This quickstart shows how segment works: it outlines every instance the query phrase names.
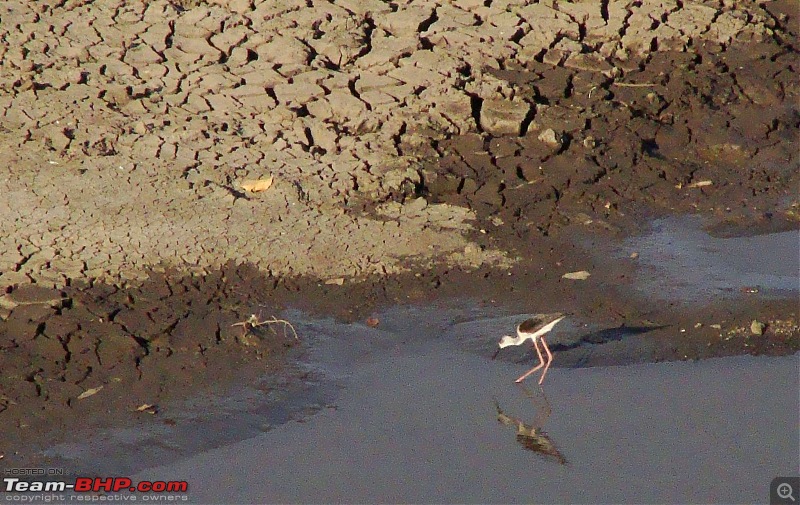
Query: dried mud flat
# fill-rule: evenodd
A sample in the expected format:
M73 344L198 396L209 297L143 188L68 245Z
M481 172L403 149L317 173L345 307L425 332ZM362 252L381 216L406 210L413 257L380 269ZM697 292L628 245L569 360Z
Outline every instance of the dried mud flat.
M137 407L243 376L286 369L285 351L294 345L281 334L246 339L234 324L261 310L267 317L290 305L347 318L366 317L375 305L471 294L522 306L543 297L605 319L695 321L700 315L630 301L612 286L627 272L609 271L578 294L540 266L579 264L582 253L568 245L577 227L612 239L637 230L642 216L679 211L703 214L727 231L798 227L798 16L794 2L503 2L188 1L6 2L0 9L0 147L7 161L0 179L0 416L11 429L0 443L0 454L12 459L20 445L47 432L131 421ZM797 328L787 334L768 333L755 346L743 337L721 341L710 330L685 343L665 345L657 360L742 352L797 352ZM721 303L704 310L703 317L742 320L755 314L796 321L795 301ZM250 193L241 186L245 180L270 178L275 182L266 192ZM93 397L76 398L103 385Z

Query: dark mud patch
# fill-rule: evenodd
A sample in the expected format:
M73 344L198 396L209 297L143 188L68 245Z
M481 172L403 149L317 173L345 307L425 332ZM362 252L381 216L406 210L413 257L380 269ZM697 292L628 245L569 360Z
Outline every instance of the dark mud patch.
M575 69L536 61L524 68L498 70L494 73L536 110L523 136L493 136L484 132L451 137L421 149L420 154L429 160L421 171L423 184L414 191L432 201L470 207L483 220L482 228L501 244L525 251L527 243L571 224L588 222L632 230L639 211L700 213L714 218L720 227L746 229L755 224L763 229L797 228L798 217L796 189L800 183L800 159L796 145L800 128L800 85L796 77L800 58L790 34L797 17L790 13L777 14L775 40L759 44L720 46L709 43L680 52L657 52L637 66L622 62Z
M296 343L291 334L284 334L282 325L264 326L248 332L233 324L247 320L251 314L272 314L274 308L258 296L273 290L275 285L252 268L232 266L221 271L195 276L178 276L154 273L148 281L137 287L124 287L95 283L75 283L59 291L28 284L4 294L6 313L0 325L0 371L0 414L7 429L0 444L0 453L8 454L23 441L36 439L51 431L66 436L78 427L85 430L149 421L154 413L159 422L170 423L170 419L159 415L160 405L191 393L223 391L234 380L248 382L261 376L286 373L286 357Z

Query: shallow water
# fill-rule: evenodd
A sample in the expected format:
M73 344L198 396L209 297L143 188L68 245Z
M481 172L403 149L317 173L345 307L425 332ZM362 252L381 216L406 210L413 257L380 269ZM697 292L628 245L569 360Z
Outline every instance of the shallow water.
M358 325L338 325L330 321L309 322L304 331L311 340L311 369L344 386L334 404L311 417L277 426L268 433L200 453L135 475L134 479L189 480L191 500L201 502L766 502L769 483L776 476L798 472L798 356L775 358L738 357L694 362L667 363L601 368L551 368L542 394L531 380L526 391L512 382L528 366L490 360L452 332L443 331L447 316L432 320L424 332L399 309L383 315L380 332ZM499 423L495 400L506 415L540 427L568 464L562 465L557 458L528 450L517 441L515 427ZM450 314L450 322L477 314ZM470 328L470 321L461 321L461 330ZM496 335L486 335L486 341L496 341ZM475 322L485 328L485 318Z
M760 296L777 297L796 296L800 287L800 230L733 238L715 238L702 230L702 221L696 218L672 218L654 221L651 233L642 236L629 238L616 254L625 257L634 252L639 253L635 286L637 290L649 298L690 303L706 299L740 296L740 289L758 288Z

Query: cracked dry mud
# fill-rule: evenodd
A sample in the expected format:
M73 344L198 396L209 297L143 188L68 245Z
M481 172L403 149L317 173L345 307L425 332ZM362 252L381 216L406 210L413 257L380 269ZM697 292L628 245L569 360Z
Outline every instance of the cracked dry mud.
M229 378L236 363L281 368L281 338L247 343L229 328L255 310L275 311L289 300L321 298L323 307L340 314L368 302L318 285L316 280L345 279L345 289L373 300L392 300L405 291L437 289L456 270L492 281L512 271L523 283L571 300L556 283L525 267L564 260L552 251L566 228L587 225L598 233L631 232L642 212L694 212L727 226L795 226L798 219L798 22L796 4L786 0L757 4L741 1L532 2L516 1L198 1L9 1L0 6L0 148L6 160L0 178L0 370L0 416L32 433L74 416L78 394L99 384L123 384L132 395L102 393L113 408L154 401L175 385ZM273 176L276 184L263 193L246 193L241 182ZM609 310L595 299L602 289L577 302L599 313ZM103 408L86 399L81 412ZM383 288L389 275L399 280L395 288ZM454 282L473 284L468 274Z

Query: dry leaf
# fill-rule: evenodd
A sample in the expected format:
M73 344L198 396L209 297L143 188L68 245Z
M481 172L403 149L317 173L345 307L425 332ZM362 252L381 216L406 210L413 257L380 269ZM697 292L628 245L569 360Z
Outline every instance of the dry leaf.
M345 283L343 278L334 278L332 279L326 280L325 283L327 285L336 285L341 286Z
M578 272L573 272L562 274L562 278L574 280L584 280L588 278L591 274L587 271L576 271Z
M244 190L251 192L262 192L268 190L272 186L273 182L273 175L265 179L251 180L246 180L242 181L241 186Z
M104 388L103 387L102 385L95 388L93 388L89 389L80 394L77 398L79 400L87 398L94 395Z
M687 188L696 188L708 186L712 185L714 183L710 180L702 180L688 185Z

